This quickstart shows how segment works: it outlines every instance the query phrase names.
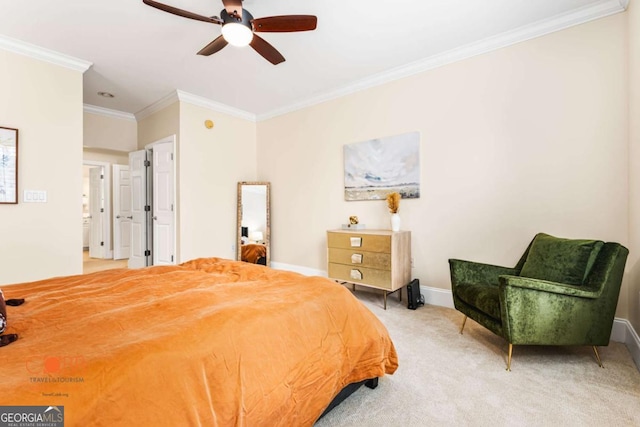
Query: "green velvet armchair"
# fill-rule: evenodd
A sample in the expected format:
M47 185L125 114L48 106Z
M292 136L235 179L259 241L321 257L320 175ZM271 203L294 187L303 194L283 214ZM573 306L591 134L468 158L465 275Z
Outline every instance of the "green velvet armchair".
M456 309L465 315L460 331L461 335L468 316L508 342L507 370L511 370L513 345L592 345L599 366L603 366L596 346L606 346L609 342L628 251L625 247L617 243L605 243L601 241L561 239L540 232L531 242L515 267L511 268L454 259L449 259L454 303Z

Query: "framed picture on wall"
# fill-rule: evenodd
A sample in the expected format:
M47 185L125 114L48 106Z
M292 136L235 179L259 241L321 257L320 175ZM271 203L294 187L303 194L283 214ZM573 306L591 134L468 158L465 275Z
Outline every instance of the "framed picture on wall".
M384 200L389 193L398 192L402 198L420 198L420 164L419 157L420 135L417 131L409 133L344 145L344 178L345 200L349 201L360 200Z
M0 204L18 204L18 129L0 127Z

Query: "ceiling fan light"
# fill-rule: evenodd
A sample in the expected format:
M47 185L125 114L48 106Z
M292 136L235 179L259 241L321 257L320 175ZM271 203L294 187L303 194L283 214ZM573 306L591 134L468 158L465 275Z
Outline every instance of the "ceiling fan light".
M236 46L246 46L252 41L253 37L253 32L246 26L240 23L228 23L222 26L222 34L225 40L230 44Z

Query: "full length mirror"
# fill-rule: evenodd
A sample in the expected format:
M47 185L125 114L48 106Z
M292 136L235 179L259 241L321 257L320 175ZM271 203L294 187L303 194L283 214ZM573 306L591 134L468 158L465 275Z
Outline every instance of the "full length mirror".
M238 182L237 218L237 241L236 246L237 250L236 259L247 262L269 266L270 262L270 182Z

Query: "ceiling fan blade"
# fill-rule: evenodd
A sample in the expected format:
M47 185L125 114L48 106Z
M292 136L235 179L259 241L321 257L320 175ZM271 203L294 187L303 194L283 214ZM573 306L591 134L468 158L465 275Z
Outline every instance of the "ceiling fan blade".
M226 11L230 16L234 16L234 15L241 18L242 16L242 0L222 0L222 2L224 6Z
M200 21L216 24L222 24L223 22L220 18L208 17L170 6L151 0L143 0L144 3L150 6L169 13L183 17Z
M198 52L198 55L208 56L213 54L219 51L225 47L229 43L222 36L219 36Z
M278 64L285 61L285 58L270 44L265 40L260 37L256 34L254 34L250 46L263 57L274 65Z
M294 32L315 30L317 25L317 17L312 15L287 15L283 16L278 16L259 18L252 20L254 31L259 32Z

